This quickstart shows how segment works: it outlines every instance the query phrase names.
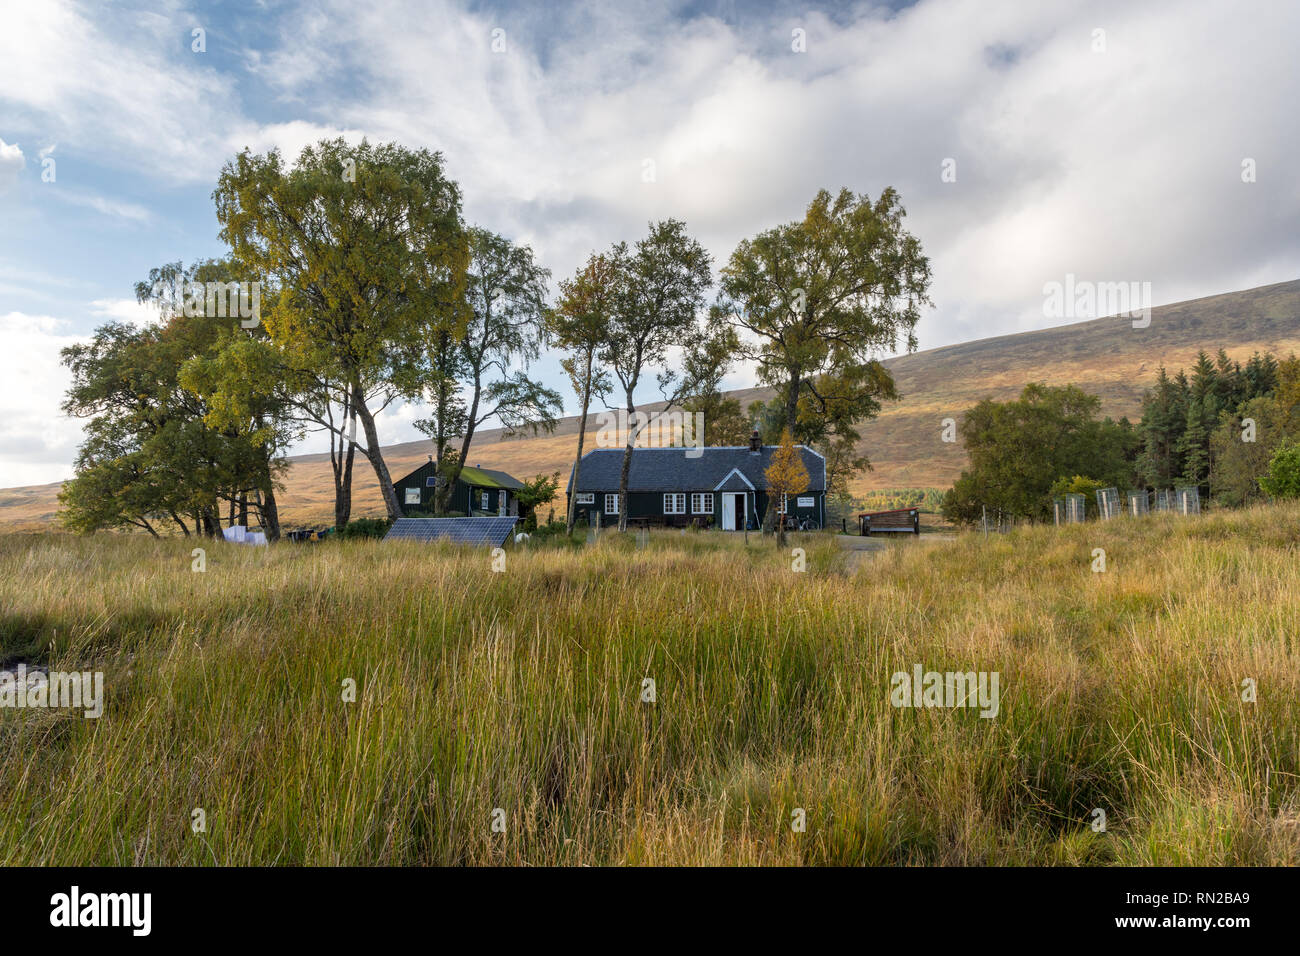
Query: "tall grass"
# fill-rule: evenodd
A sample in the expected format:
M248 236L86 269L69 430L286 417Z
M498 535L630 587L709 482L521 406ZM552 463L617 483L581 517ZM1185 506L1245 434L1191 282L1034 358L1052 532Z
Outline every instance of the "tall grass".
M807 571L758 536L662 533L643 550L611 533L587 550L511 550L501 574L484 551L362 541L257 549L208 543L206 572L191 572L191 542L124 537L0 537L0 653L66 670L103 669L108 700L98 721L62 711L0 711L0 862L7 864L1104 864L1279 864L1300 862L1300 666L1300 508L1283 507L1191 518L1159 516L926 545L899 540L851 565L830 535L806 538ZM919 663L929 670L999 671L1003 698L995 720L967 710L895 709L889 705L890 675ZM1107 572L1089 570L1096 547L1107 550ZM1242 702L1241 680L1256 680L1258 701ZM1107 812L1106 832L1089 827L1094 807ZM206 831L192 831L193 809L204 809ZM342 700L346 678L357 682L356 702ZM655 703L642 702L645 679L654 680ZM791 829L795 810L805 811L806 832Z

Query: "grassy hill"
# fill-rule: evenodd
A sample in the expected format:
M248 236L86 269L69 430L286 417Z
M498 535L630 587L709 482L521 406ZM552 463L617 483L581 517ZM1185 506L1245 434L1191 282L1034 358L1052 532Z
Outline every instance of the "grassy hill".
M940 441L942 419L955 418L981 398L1012 398L1028 381L1078 385L1102 398L1105 415L1139 417L1142 391L1152 383L1161 365L1172 368L1189 366L1201 348L1212 353L1222 348L1243 362L1253 351L1300 352L1300 280L1154 308L1149 328L1135 330L1128 318L1102 318L1044 330L1007 335L924 351L887 360L903 397L862 428L862 448L875 467L854 482L853 491L903 487L947 487L958 476L966 458L961 446ZM507 438L499 431L485 431L476 440L469 463L507 471L521 478L570 468L576 440L577 419L567 417L553 435ZM332 484L327 454L295 457L280 501L285 525L332 523ZM48 526L56 511L58 484L0 490L0 528L15 530ZM354 517L384 513L378 488L368 463L357 460ZM426 440L390 446L385 452L391 472L397 477L422 464L430 450ZM745 404L771 394L763 388L731 393Z

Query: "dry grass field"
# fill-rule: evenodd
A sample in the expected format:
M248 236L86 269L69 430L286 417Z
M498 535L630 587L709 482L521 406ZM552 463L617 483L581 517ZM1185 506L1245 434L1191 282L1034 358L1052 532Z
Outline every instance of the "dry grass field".
M1183 518L1168 515L931 543L892 541L852 562L834 535L805 536L806 571L760 536L658 532L643 549L613 533L591 546L509 549L503 573L491 573L487 552L365 541L255 549L209 542L205 572L192 571L191 542L130 536L0 535L0 651L6 660L105 673L106 705L98 720L62 711L0 710L0 863L30 864L1300 864L1300 505ZM1001 686L996 717L962 709L894 707L891 674L924 670L997 672ZM1091 571L1093 548L1106 549L1107 571ZM1097 808L1107 815L1104 833L1091 828ZM1253 703L1242 700L1245 679L1258 689ZM206 830L190 825L201 807Z

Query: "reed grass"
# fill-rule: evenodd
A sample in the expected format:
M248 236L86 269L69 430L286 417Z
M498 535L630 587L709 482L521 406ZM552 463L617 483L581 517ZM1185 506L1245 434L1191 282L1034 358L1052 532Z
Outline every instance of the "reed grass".
M808 555L802 574L767 540L714 533L655 533L644 550L612 533L588 549L511 549L499 574L486 551L363 541L257 549L207 542L207 571L191 571L193 542L125 536L0 536L0 654L65 670L103 670L108 702L98 720L63 711L0 710L0 862L9 864L592 865L645 864L1293 864L1300 861L1300 560L1300 506L1277 506L1190 518L1163 516L924 544L907 539L852 561L831 535L795 536ZM998 671L1002 689L1000 713L891 707L890 675L922 663L927 670ZM1107 572L1091 572L1093 548L1106 549ZM1242 679L1256 681L1258 700L1242 702ZM1106 811L1106 832L1091 829L1094 808ZM347 678L357 682L356 702L342 700ZM205 832L193 832L194 808L205 811ZM654 680L655 702L642 701L646 678Z

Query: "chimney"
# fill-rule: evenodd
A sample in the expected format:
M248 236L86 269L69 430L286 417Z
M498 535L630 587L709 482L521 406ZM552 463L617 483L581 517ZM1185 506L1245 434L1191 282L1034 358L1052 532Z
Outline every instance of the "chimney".
M760 434L758 430L754 429L751 435L749 449L751 454L757 454L761 451L762 445Z

